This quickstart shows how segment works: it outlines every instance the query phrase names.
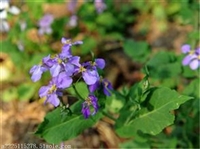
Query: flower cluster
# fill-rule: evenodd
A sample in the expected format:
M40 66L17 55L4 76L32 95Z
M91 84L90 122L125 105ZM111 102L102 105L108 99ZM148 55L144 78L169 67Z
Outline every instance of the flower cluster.
M8 32L10 28L10 27L7 21L7 14L8 12L12 14L16 15L20 13L20 9L15 6L11 6L10 8L9 0L1 0L0 3L0 23L1 21L0 26L0 32Z
M47 14L45 15L40 19L38 23L39 27L38 33L41 35L46 34L44 33L48 34L51 34L52 32L51 24L52 24L54 19L52 15L51 14Z
M189 67L193 70L199 69L198 68L200 65L200 47L194 50L192 50L190 45L186 44L181 47L182 53L187 54L187 56L183 59L182 63L185 67L185 65L189 65Z
M59 97L63 95L62 91L69 87L73 84L73 78L77 75L81 75L81 76L88 87L89 92L90 92L87 98L82 105L82 112L85 118L87 118L91 115L95 114L98 110L98 99L94 94L96 90L101 90L105 95L110 96L110 90L112 90L112 85L108 80L104 79L100 76L99 77L98 69L103 69L105 66L105 61L101 58L97 58L92 61L88 61L80 64L80 57L72 55L71 48L74 45L78 45L84 43L81 41L77 41L73 43L68 39L62 38L61 41L63 45L62 50L60 53L53 57L49 55L43 58L41 65L34 65L30 70L31 78L33 82L39 81L41 77L44 72L49 71L52 77L52 79L47 86L42 86L39 91L39 96L46 99L44 103L48 102L56 107L59 106L60 102Z

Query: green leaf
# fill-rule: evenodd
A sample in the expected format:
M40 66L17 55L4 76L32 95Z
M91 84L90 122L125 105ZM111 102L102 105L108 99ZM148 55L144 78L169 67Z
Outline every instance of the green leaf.
M96 22L97 20L97 24L110 28L116 24L116 22L115 17L111 14L113 13L106 12L108 13L103 13L100 15L98 15Z
M77 82L79 83L75 83L76 90L78 91L82 98L86 98L88 96L89 92L86 84L82 82ZM68 92L73 95L78 97L74 89L72 88L74 87L71 87L67 89Z
M169 78L177 76L181 73L181 65L177 58L173 53L167 52L162 51L153 56L152 59L147 62L147 66L149 71L149 75L154 78L158 78L162 79Z
M188 100L192 99L191 98L187 96L180 95L176 92L168 88L164 87L160 88L151 88L146 100L143 102L146 102L145 106L141 108L138 112L137 116L134 117L136 118L130 118L129 116L133 115L133 111L129 111L129 114L126 110L126 115L124 115L122 110L119 118L118 119L115 126L117 134L123 137L140 137L139 133L155 135L159 133L167 126L171 125L174 121L174 115L170 113L173 110L179 108L179 106ZM123 119L123 123L121 122ZM121 117L122 114L123 117Z
M198 99L200 99L199 88L199 78L196 79L192 81L191 81L189 85L186 85L188 86L184 89L183 94L194 97Z
M140 62L144 62L148 59L147 58L149 51L148 44L145 42L137 42L133 40L127 40L124 42L123 49L124 47L124 52L134 60Z
M81 115L76 115L66 116L66 117L63 121L63 117L61 115L61 108L58 108L53 111L49 113L45 116L44 121L39 125L38 130L34 133L37 135L46 140L48 143L57 144L63 141L71 139L75 137L81 133L84 130L94 125L101 117L102 116L100 112L90 118L86 119Z
M137 142L133 140L129 141L119 144L120 148L124 148L122 149L127 148L125 149L129 148L132 149L130 148L134 148L137 149L135 148L140 149L150 149L150 146L147 142L143 143L145 142L140 143L142 142Z
M8 89L3 91L1 95L3 101L4 101L8 102L12 100L16 100L18 97L17 88L15 87L10 88Z
M95 46L96 48L97 43L95 39L93 38L86 38L83 40L85 47L84 45L81 49L81 53L83 54L87 54L91 51L94 50Z
M33 85L29 83L25 83L27 84L23 84L19 86L17 91L18 91L19 100L29 100L35 93L36 89L36 85Z
M123 106L125 101L122 95L117 92L115 92L113 91L111 95L112 96L107 96L106 99L106 107L110 112L115 113L119 112L119 111Z

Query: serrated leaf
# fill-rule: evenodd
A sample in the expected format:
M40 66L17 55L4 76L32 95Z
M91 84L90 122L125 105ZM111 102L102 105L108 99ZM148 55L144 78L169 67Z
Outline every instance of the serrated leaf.
M147 94L150 95L146 97L149 99L146 99L148 102L147 106L142 108L139 112L138 116L136 118L132 119L128 122L126 120L130 117L128 116L133 115L131 112L126 115L128 117L124 118L123 118L125 123L119 122L123 119L119 117L117 122L116 123L116 131L120 136L125 137L129 137L134 136L134 137L138 136L138 132L141 132L147 134L155 135L161 132L165 127L170 125L173 123L174 119L174 115L170 113L173 110L179 108L179 106L188 100L192 99L191 98L187 96L180 95L176 92L168 88L164 87L160 88L155 88L150 91L152 92ZM125 116L122 111L122 113L123 117Z
M84 130L94 125L101 117L102 116L100 112L99 112L94 116L90 117L92 118L84 119L84 117L80 114L81 115L76 115L66 116L66 117L63 121L63 117L61 115L61 108L57 108L57 109L51 112L46 115L44 121L39 125L38 130L34 133L37 135L46 140L48 143L57 144L63 141L71 139L75 137L81 133Z

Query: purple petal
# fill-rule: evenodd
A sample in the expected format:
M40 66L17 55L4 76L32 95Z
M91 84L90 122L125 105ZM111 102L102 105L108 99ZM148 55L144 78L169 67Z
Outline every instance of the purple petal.
M198 59L195 59L191 61L189 65L192 70L196 70L199 66L199 62Z
M98 87L99 89L100 85L99 81L98 81L94 84L89 86L89 91L92 92L96 91Z
M70 58L69 57L69 62L79 67L80 67L80 62L79 64L80 60L80 57L78 56L74 56Z
M56 94L53 94L49 95L48 99L45 101L48 102L56 107L59 105L60 101Z
M97 58L99 59L95 59L96 66L101 69L103 69L105 66L105 60L103 59Z
M68 21L68 26L72 27L76 27L77 26L77 22L78 18L76 15L72 15L70 18L69 23ZM74 46L74 43L73 44Z
M67 39L63 37L61 39L61 43L65 45L65 44L69 45L70 42L71 44L71 40L69 39Z
M47 96L50 88L49 86L42 86L39 91L39 94L40 98Z
M188 65L192 59L192 56L190 55L188 55L183 59L182 64L184 65Z
M51 67L55 64L55 60L53 58L52 60L49 54L48 56L44 57L42 61L44 65L49 66L47 67Z
M61 68L60 64L56 64L54 65L50 68L50 72L52 76L53 77L54 77L58 76L59 72L60 74Z
M45 30L46 34L51 34L52 32L52 31L51 27L47 27Z
M181 47L182 53L188 53L190 51L191 47L190 45L186 44Z
M72 76L75 70L74 71L75 68L73 67L75 66L69 63L68 63L66 64L65 65L65 69L66 73L68 76Z
M83 41L76 41L71 45L78 45L83 44Z
M58 79L57 87L60 88L67 88L71 85L73 81L71 77L70 77L64 72L63 72L59 74Z
M108 89L109 88L103 88L103 91L106 96L110 96L111 95Z
M40 22L39 20L39 26L43 28L48 27L50 26L53 21L53 16L49 14L47 14L42 17L44 18L41 18Z
M98 71L92 70L88 70L82 73L83 74L83 78L87 85L91 85L95 83L99 78L99 76L97 72Z
M96 0L94 1L95 7L98 13L102 13L106 8L107 7L103 0Z
M41 66L38 66L36 65L32 67L30 71L31 74L32 72L32 74L31 78L33 82L35 82L39 80L40 79L43 72L41 68Z
M90 115L90 111L89 107L82 108L82 111L81 111L85 118L86 120Z
M94 109L94 113L93 111L92 115L96 114L96 113L98 110L98 101L97 97L96 97L93 95L89 95L89 97L91 100L92 105Z
M200 55L200 47L198 47L195 51L196 54L199 55Z
M68 58L72 56L70 47L72 47L68 44L66 44L62 47L62 51L59 56L63 58Z

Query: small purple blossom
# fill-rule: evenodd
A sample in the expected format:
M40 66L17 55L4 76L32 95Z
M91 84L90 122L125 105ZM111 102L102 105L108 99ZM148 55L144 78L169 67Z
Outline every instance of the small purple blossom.
M103 92L106 96L110 96L111 95L110 91L114 89L113 88L110 82L106 79L100 79L94 84L89 86L89 90L90 92L94 92L98 89L102 90Z
M68 4L67 2L68 6L67 4L68 8L69 12L70 10L70 13L74 14L76 9L77 1L78 0L70 0Z
M43 16L39 21L38 26L39 24L39 29L38 33L41 35L46 34L44 33L48 34L51 34L52 32L52 30L51 25L54 19L52 15L51 14L47 14Z
M45 103L47 102L55 106L56 108L60 103L60 101L58 97L59 91L57 87L57 78L53 78L52 81L51 80L48 86L42 86L39 91L39 94L40 98L46 97L44 98L46 98Z
M34 65L30 70L30 74L32 74L31 78L33 82L35 82L39 80L40 80L41 77L44 71L45 73L46 69L46 68L41 65Z
M93 95L89 95L87 99L86 99L84 103L83 101L82 107L82 111L81 111L85 118L86 119L91 115L97 114L96 113L98 110L98 101L97 97L96 97Z
M107 7L103 0L95 0L94 3L97 13L102 13L106 8Z
M199 69L198 68L200 65L200 48L198 48L195 50L191 50L191 49L190 45L183 45L181 49L183 50L181 51L185 54L189 54L187 55L186 55L182 62L182 63L184 66L189 65L189 67L193 70Z
M40 98L41 98L45 97L46 99L45 103L48 102L56 107L59 105L60 101L58 97L58 96L62 96L62 89L67 88L72 84L72 78L68 76L67 75L65 72L61 72L63 73L60 73L58 77L53 77L48 86L44 86L40 88L39 93Z
M82 75L83 79L87 85L91 85L95 83L99 78L99 75L96 69L88 69L85 67L84 66L85 63L84 63L78 68L79 70L77 71L82 73Z
M72 15L69 19L69 21L67 25L70 27L76 27L78 23L78 17L76 15Z

